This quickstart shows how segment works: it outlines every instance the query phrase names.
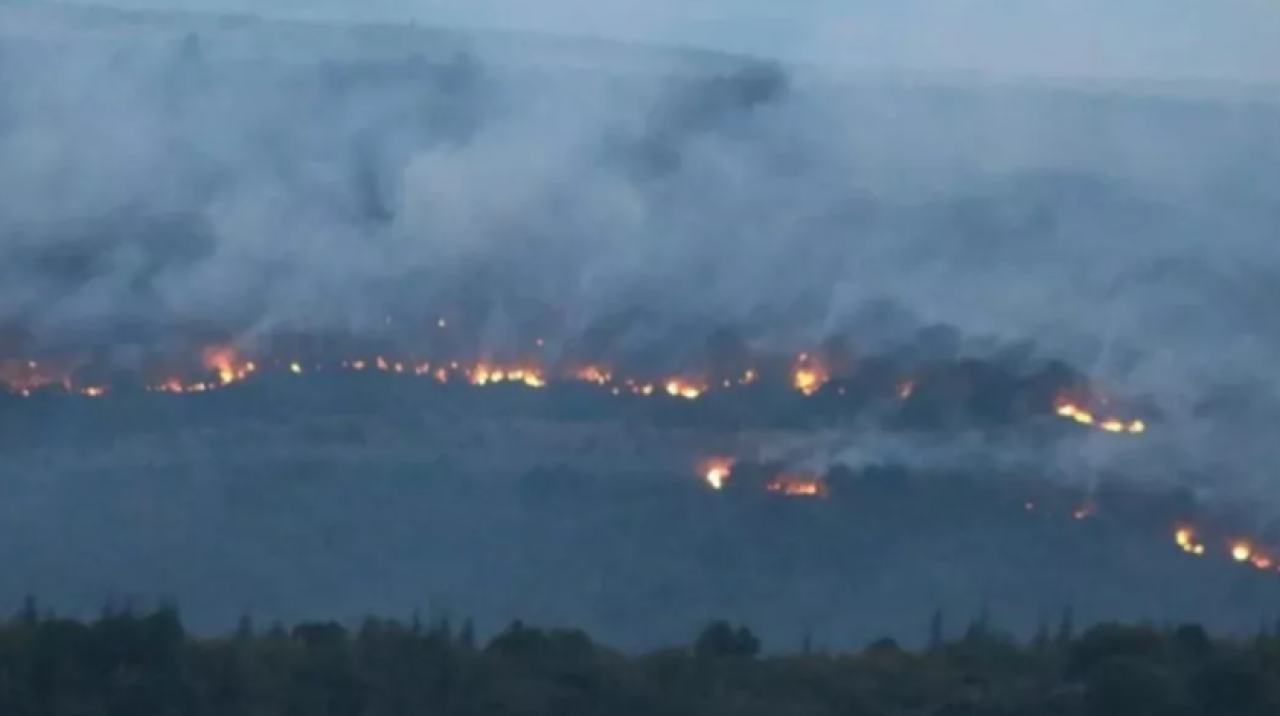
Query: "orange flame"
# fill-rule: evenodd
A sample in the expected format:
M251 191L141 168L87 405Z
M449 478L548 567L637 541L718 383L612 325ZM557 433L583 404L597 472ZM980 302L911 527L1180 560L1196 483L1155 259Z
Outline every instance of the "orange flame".
M671 379L665 383L665 389L668 394L672 396L679 397L691 400L699 398L704 391L704 388L699 387L681 379Z
M730 478L733 461L727 458L712 458L703 465L703 477L706 483L714 490L723 490Z
M1146 426L1144 422L1140 420L1124 421L1115 417L1098 418L1078 404L1061 398L1054 409L1059 417L1072 420L1080 424L1097 428L1104 431L1114 433L1140 434L1145 432Z
M816 393L829 379L829 375L823 366L806 353L802 353L798 356L792 376L792 381L794 388L807 396Z
M827 496L827 488L825 482L819 478L811 476L791 474L781 474L766 485L766 490L789 497L812 497L823 498Z

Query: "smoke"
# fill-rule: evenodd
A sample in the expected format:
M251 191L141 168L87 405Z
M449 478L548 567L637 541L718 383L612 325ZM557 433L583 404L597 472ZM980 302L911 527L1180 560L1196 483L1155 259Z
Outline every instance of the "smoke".
M994 23L994 13L894 5L857 21L826 4L770 33L704 8L701 24L666 9L589 3L485 4L428 19L721 47L823 63L821 70L704 51L679 51L523 35L4 6L0 31L0 325L22 325L35 347L108 343L125 355L181 327L214 327L248 342L287 329L362 336L401 326L413 337L443 313L495 350L546 334L550 345L604 332L648 360L655 343L725 325L743 328L753 344L794 352L843 336L857 357L900 348L900 324L954 327L956 355L993 356L1013 344L1036 360L1062 356L1116 392L1149 394L1161 412L1147 434L1030 442L1024 432L905 435L858 424L800 441L763 439L756 458L820 472L833 465L1045 472L1047 478L1091 487L1112 473L1148 483L1201 485L1270 506L1277 362L1275 287L1280 268L1280 105L1261 93L994 81L1019 76L1258 81L1277 66L1273 10L1242 1L1207 19L1162 5L1161 19L1203 31L1194 49L1183 30L1132 34L1143 13L1106 29L1057 1ZM441 594L496 619L532 613L618 625L636 642L677 603L681 629L712 613L778 618L778 604L805 606L801 619L826 628L869 602L910 629L940 593L965 594L975 609L994 594L1043 586L1003 563L1022 525L986 532L948 523L927 540L906 535L901 562L866 556L892 573L850 585L845 515L824 512L813 533L760 529L756 513L712 519L685 494L651 502L612 482L609 495L526 510L481 478L559 457L490 438L435 437L458 425L420 425L422 405L408 400L376 430L366 421L306 439L271 432L266 424L179 433L198 418L161 405L115 453L80 458L81 433L44 433L41 449L14 459L5 491L6 561L38 591L80 586L66 601L92 605L104 586L133 578L142 590L177 592L226 622L240 603L278 615L369 607L368 584L388 587L379 606L403 611ZM1154 569L1155 600L1110 593L1136 565L1083 554L1081 570L1061 569L1029 542L1017 559L1052 567L1052 609L1085 593L1103 607L1160 605L1181 562ZM1004 587L952 573L886 592L921 544L947 548L962 534ZM1205 578L1170 613L1222 615L1250 625ZM81 414L83 434L128 427L130 414L114 405ZM659 448L619 449L591 470L613 473ZM513 464L467 466L456 483L419 479L482 458ZM913 70L977 72L987 77L925 82ZM895 72L847 77L828 64L868 68L882 62ZM281 13L322 20L324 6L276 8ZM402 7L366 4L366 15L403 16ZM226 415L262 415L275 405L249 404ZM88 557L51 545L90 545Z
M1231 0L1217 4L1194 0L1134 0L1120 4L1096 0L1044 0L1014 5L998 0L906 0L890 3L873 0L813 0L800 6L726 0L683 3L670 0L558 0L533 3L522 0L476 0L463 4L440 0L370 0L355 6L335 0L268 0L260 3L241 0L112 0L112 6L256 13L295 19L356 20L394 22L416 21L441 26L511 30L602 37L653 44L705 47L807 63L876 72L941 73L1058 80L1083 78L1127 81L1274 82L1280 58L1274 39L1280 30L1280 11L1271 0Z
M611 316L641 309L649 318L619 340L634 347L652 341L662 325L749 325L753 340L789 350L849 331L869 305L886 300L921 323L952 325L984 345L1031 341L1040 357L1063 357L1131 391L1159 396L1179 447L1208 456L1223 436L1199 415L1209 389L1227 381L1274 398L1272 368L1280 357L1274 305L1280 250L1272 235L1280 217L1280 106L1258 97L1194 98L1130 89L860 79L710 53L648 50L596 41L441 32L402 26L353 27L19 6L6 7L0 69L0 319L26 326L42 341L108 340L190 324L214 324L243 337L284 329L366 332L396 313L422 318L464 303L489 343L524 341L521 323L551 319L570 339ZM1000 36L1028 39L1055 17L1065 36L1094 27L1061 2L1015 14ZM902 50L942 47L931 39L959 10L874 13L886 27L920 19ZM631 7L632 31L655 39L689 23ZM1203 27L1225 33L1248 11L1265 28L1269 12L1243 2ZM1246 422L1232 437L1250 462L1270 447ZM560 29L592 33L592 14L564 7ZM842 12L822 7L811 26L845 33ZM1241 41L1217 67L1245 65L1252 46ZM871 332L850 336L858 353L885 348ZM501 7L492 2L461 20L484 25ZM1230 52L1204 39L1197 58ZM926 65L959 67L939 49ZM1106 76L1079 66L1057 74ZM1027 44L1003 48L1031 61ZM503 15L516 27L537 14ZM809 54L831 54L814 40Z

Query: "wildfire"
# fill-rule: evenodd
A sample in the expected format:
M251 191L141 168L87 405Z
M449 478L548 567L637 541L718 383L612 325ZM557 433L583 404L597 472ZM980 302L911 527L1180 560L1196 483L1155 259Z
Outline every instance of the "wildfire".
M554 372L532 360L511 364L483 361L468 364L455 361L396 360L383 355L372 355L333 363L304 363L294 358L273 358L262 366L296 375L335 368L355 372L373 371L421 376L443 383L460 382L479 387L506 382L540 389L558 381L579 382L599 386L614 395L652 396L663 395L689 400L699 399L712 391L729 390L761 381L761 375L755 368L743 370L738 376L710 380L698 374L662 377L617 376L612 368L599 364L582 366L567 372ZM148 391L177 394L204 392L247 381L260 371L258 363L244 359L233 347L215 346L202 351L202 368L209 374L198 378L169 376L147 385ZM102 395L111 386L85 386L72 383L70 369L52 370L36 361L0 362L0 387L25 397L59 385L69 394ZM1061 396L1051 406L1057 417L1106 432L1130 435L1145 433L1148 426L1141 420L1097 416L1084 407L1084 401ZM831 380L827 368L815 356L804 352L797 357L789 377L792 387L807 397L815 394ZM902 380L895 388L898 399L909 399L919 386L916 378ZM1104 402L1093 395L1093 402Z
M1075 403L1061 399L1055 407L1056 414L1060 417L1072 420L1078 423L1112 433L1139 434L1146 432L1146 424L1140 420L1125 421L1114 417L1099 418Z
M1238 539L1228 543L1226 552L1230 559L1237 563L1247 565L1262 571L1269 571L1277 568L1277 561L1258 546L1247 540ZM1181 550L1189 554L1200 556L1204 555L1206 551L1205 545L1198 540L1194 530L1189 527L1180 527L1175 532L1175 541Z
M1197 541L1195 533L1191 528L1183 527L1177 529L1175 533L1175 540L1177 544L1184 552L1198 556L1205 554L1205 546L1201 543Z
M1250 560L1253 555L1252 546L1248 543L1243 541L1239 541L1232 544L1230 552L1233 559L1238 562L1246 562Z
M766 489L770 492L777 493L787 497L813 497L822 498L827 496L827 485L819 478L807 475L789 474L781 474L766 485Z
M256 365L251 362L239 362L235 350L228 348L214 347L204 350L203 361L206 369L216 372L220 383L226 385L245 379L256 370Z
M793 387L805 395L813 395L828 381L829 375L823 366L806 353L802 353L798 356L792 377Z
M496 367L481 364L466 371L469 382L473 385L480 386L505 382L523 384L529 387L540 388L546 386L546 382L538 369L521 367L508 368Z
M705 392L705 388L696 386L691 383L681 379L672 379L667 381L664 387L668 394L675 397L679 397L691 400L699 398Z
M718 491L724 489L731 475L731 469L733 464L732 460L725 458L712 458L705 463L703 471L704 480L711 489Z

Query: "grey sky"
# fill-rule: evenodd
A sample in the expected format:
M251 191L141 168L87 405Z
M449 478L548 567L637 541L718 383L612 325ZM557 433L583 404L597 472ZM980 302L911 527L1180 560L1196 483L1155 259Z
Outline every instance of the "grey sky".
M791 2L749 0L363 0L358 3L341 0L107 0L113 4L132 7L203 8L305 17L416 20L425 23L544 31L717 48L868 69L977 72L1001 76L1062 76L1122 79L1280 81L1280 0L798 0Z

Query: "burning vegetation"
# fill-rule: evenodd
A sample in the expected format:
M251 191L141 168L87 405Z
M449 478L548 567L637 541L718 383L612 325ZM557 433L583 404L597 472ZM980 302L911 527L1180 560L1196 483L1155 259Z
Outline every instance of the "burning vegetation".
M771 464L753 464L722 456L707 459L699 467L701 478L709 489L716 492L739 491L745 494L794 499L826 499L851 495L850 499L857 499L855 494L863 485L843 468L837 467L823 474ZM1264 547L1262 538L1243 538L1222 525L1238 523L1237 519L1219 514L1202 515L1205 526L1196 526L1186 517L1177 518L1169 529L1173 544L1185 554L1195 557L1218 557L1259 571L1280 573L1280 548ZM1040 495L1021 504L1026 515L1083 522L1109 518L1108 512L1100 510L1100 496L1061 492ZM1141 509L1143 497L1135 503L1132 495L1123 495L1114 500L1124 505L1117 511ZM1035 488L1023 485L1027 489L1044 489L1041 485Z
M870 355L858 360L842 345L789 354L751 350L744 342L719 336L709 339L707 351L657 369L652 358L628 356L590 344L565 348L565 342L533 338L527 350L508 351L506 356L473 357L487 353L465 342L435 345L427 351L369 347L341 341L298 338L264 341L249 348L215 342L180 351L160 351L154 360L133 360L125 370L109 355L77 355L72 359L23 357L0 361L0 384L12 394L28 397L41 393L60 393L91 397L138 390L171 394L203 393L273 376L374 373L478 388L498 385L538 389L567 385L593 386L610 395L699 401L712 395L777 393L784 390L825 404L817 413L839 410L845 415L873 404L897 405L915 423L946 421L981 411L996 423L1013 423L1037 416L1051 416L1102 432L1132 435L1147 431L1148 419L1125 414L1094 398L1083 378L1061 364L1047 364L1033 372L974 361ZM440 333L455 333L456 321L439 318L432 329Z

